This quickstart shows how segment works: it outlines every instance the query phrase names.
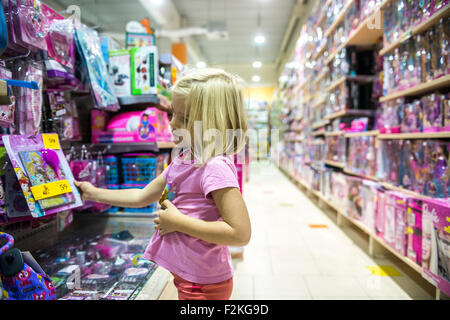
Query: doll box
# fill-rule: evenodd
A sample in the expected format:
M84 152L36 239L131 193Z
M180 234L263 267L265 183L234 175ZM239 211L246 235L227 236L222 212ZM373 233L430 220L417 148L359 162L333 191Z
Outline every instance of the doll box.
M423 201L423 225L422 250L423 254L422 259L422 276L447 295L450 295L450 278L449 274L450 268L449 264L450 248L449 244L450 240L450 197L443 199L427 199Z

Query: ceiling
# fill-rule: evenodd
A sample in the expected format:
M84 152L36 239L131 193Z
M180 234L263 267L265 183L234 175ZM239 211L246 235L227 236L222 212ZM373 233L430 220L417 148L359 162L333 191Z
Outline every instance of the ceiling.
M297 38L301 24L297 23L293 27L293 18L305 17L310 6L304 6L305 0L161 0L162 4L157 5L155 0L42 0L60 12L70 5L76 5L80 7L82 21L90 26L94 26L99 33L108 34L123 44L125 37L125 25L131 20L138 20L149 17L153 27L157 29L178 29L184 27L206 27L208 21L218 21L225 24L229 36L228 40L209 40L203 35L196 35L181 39L159 38L157 42L158 47L161 52L168 53L172 42L185 41L188 48L188 63L193 65L200 60L205 61L210 66L217 66L238 74L251 85L252 75L260 75L261 81L257 85L276 85L280 72L290 53L285 47L289 45L291 50ZM261 45L255 45L253 39L258 30L266 36L266 42ZM254 69L251 63L256 60L263 62L263 67L259 69Z

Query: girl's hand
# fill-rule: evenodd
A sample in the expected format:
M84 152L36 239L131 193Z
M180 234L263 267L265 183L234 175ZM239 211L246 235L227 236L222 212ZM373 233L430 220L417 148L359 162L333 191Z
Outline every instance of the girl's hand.
M94 186L89 182L83 181L85 182L76 181L75 179L74 183L77 188L81 191L81 197L83 201L89 200L93 201L95 196L96 191L96 187Z
M182 218L186 216L180 212L169 200L165 200L162 204L163 209L158 212L158 217L154 219L155 225L156 223L155 229L159 230L159 235L162 236L171 232L178 231L178 227Z

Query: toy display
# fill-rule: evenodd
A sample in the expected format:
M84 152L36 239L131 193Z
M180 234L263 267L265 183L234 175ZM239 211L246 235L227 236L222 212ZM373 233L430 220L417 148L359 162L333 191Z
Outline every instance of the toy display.
M450 240L449 232L450 208L450 198L439 200L429 200L427 199L423 201L423 217L422 258L422 275L429 281L442 291L448 295L450 294L450 266L449 262L450 250L448 244Z
M376 156L377 152L375 143L376 137L372 136L360 136L348 138L348 153L346 165L346 168L351 171L365 176L374 177L377 171L376 164Z
M152 94L156 94L157 92L158 56L157 47L153 46L146 47L135 47L130 49L131 61L131 91L133 95Z
M389 53L384 59L385 79L383 89L385 95L389 94L398 90L403 90L408 88L440 77L444 75L448 74L448 43L449 39L448 26L449 22L448 17L441 20L439 24L422 33L412 37L398 48ZM395 30L389 25L388 34L385 33L385 39L389 39L389 31ZM402 0L399 0L399 7L406 7ZM393 23L393 20L385 19L385 24ZM431 0L427 3L431 8ZM401 34L408 30L402 30ZM414 3L409 0L408 3ZM400 25L405 26L402 22Z
M152 275L156 269L158 265L141 258L149 239L136 237L126 229L116 233L100 235L96 234L90 234L85 237L70 238L44 250L40 250L35 253L36 259L47 272L54 284L57 299L66 300L123 300L132 299L134 294L138 291ZM73 280L73 272L78 273Z

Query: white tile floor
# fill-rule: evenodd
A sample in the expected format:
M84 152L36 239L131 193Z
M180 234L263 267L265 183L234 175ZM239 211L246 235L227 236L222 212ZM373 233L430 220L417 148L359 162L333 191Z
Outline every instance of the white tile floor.
M351 236L351 230L345 232L326 214L292 183L270 162L254 162L250 169L250 181L244 185L244 197L249 210L252 226L252 238L249 244L244 250L244 259L235 261L234 289L232 299L324 299L328 300L335 299L434 299L431 295L400 269L392 260L371 258L365 249L357 244L367 241L355 232L355 236ZM394 266L402 275L393 277L372 275L367 266L385 266ZM324 224L329 227L325 229L311 229L309 224Z

